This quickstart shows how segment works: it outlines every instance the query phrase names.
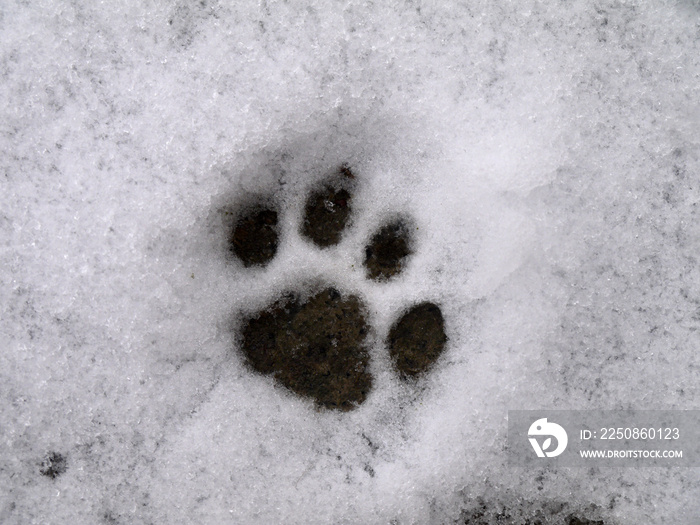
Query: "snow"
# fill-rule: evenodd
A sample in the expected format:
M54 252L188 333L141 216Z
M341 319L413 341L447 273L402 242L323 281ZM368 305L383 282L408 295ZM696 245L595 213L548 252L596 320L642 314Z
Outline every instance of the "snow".
M700 402L697 305L700 298L698 202L700 163L700 11L696 2L630 1L551 3L305 3L133 2L80 4L50 0L33 4L7 1L0 11L0 284L0 396L0 523L463 523L484 504L492 521L502 508L514 524L540 511L546 524L571 514L616 524L699 523L700 477L694 468L519 472L506 464L504 445L508 409L691 409ZM361 295L371 311L374 390L364 405L350 413L323 412L246 368L237 350L233 319L317 278ZM441 304L450 341L440 362L418 385L402 384L391 369L383 339L402 308L425 299ZM278 257L265 269L246 269L227 258L220 211L258 192L273 194L283 208ZM354 168L358 186L352 223L339 246L320 251L297 235L307 191L344 162ZM364 244L382 223L401 213L416 223L416 252L397 280L380 284L364 279ZM55 451L66 458L66 472L53 479L41 475L42 461Z

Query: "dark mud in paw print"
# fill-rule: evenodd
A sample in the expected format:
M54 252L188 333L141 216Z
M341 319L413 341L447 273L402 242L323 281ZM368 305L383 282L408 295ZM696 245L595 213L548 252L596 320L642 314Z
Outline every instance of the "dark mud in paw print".
M338 243L345 228L351 212L351 194L354 177L348 167L343 167L337 176L326 184L322 188L312 192L306 202L304 218L301 230L302 235L311 240L318 246L324 248Z
M258 265L265 265L271 261L276 253L278 245L278 212L271 204L260 201L253 203L242 211L230 236L230 250L247 267Z
M385 281L400 273L407 258L412 252L408 225L406 221L399 219L384 226L374 235L365 249L365 264L368 278L377 281Z
M297 394L315 399L322 406L347 410L363 402L371 386L371 377L367 371L369 356L365 346L367 329L363 307L359 299L352 295L344 297L335 289L329 288L319 292L303 301L298 297L290 296L276 303L247 322L243 329L242 346L249 363L257 371L264 374L272 374L283 385Z
M441 354L447 339L444 330L444 319L438 306L432 303L425 302L413 307L400 318L391 328L388 338L388 348L395 367L402 377L415 377L428 370Z
M367 308L356 294L339 290L337 286L330 284L303 291L285 291L273 303L241 320L239 327L239 344L247 365L256 372L272 376L282 385L299 396L311 399L320 407L345 411L354 409L365 401L372 387L372 377L369 371L370 351L368 337L370 331ZM425 302L411 307L393 324L386 341L397 375L403 380L414 379L427 372L438 359L446 344L445 323L438 305ZM351 219L353 195L357 182L349 168L344 167L308 195L304 207L304 214L298 233L321 249L339 244ZM264 267L274 258L278 245L278 210L272 205L260 201L241 210L230 225L229 242L230 251L247 267L255 266ZM364 264L367 278L379 282L394 281L403 270L413 248L411 220L398 219L381 226L366 244Z

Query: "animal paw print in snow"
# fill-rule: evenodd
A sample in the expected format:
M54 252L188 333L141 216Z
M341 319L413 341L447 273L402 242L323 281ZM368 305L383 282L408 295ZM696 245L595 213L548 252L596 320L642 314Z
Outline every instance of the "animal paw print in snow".
M270 374L282 385L298 395L312 399L322 407L346 411L357 407L365 400L372 387L372 377L368 371L369 357L367 335L369 330L366 309L360 298L331 285L311 292L285 292L273 303L243 320L240 329L240 346L248 366L262 374ZM436 304L425 302L412 306L397 319L389 330L386 343L394 367L403 381L415 378L426 372L440 356L447 340L442 313ZM352 191L356 181L349 168L343 167L321 187L311 192L306 201L299 234L322 249L339 244L352 212ZM233 222L229 236L229 249L246 267L265 266L276 256L279 240L279 210L271 203L259 202L241 211ZM396 220L380 227L366 244L364 262L366 278L386 284L400 274L412 252L411 230L405 220Z

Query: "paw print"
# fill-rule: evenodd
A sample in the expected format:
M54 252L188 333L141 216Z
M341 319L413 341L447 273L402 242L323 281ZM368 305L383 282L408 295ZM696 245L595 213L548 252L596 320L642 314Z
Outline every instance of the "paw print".
M240 350L248 367L257 373L273 376L277 382L299 396L312 399L318 406L343 411L352 410L364 402L372 388L373 379L369 370L370 352L368 311L360 296L331 283L316 286L313 290L283 291L271 304L242 318L238 330ZM404 381L414 380L428 372L443 351L447 340L443 316L439 306L431 302L423 302L412 306L396 318L388 332L385 345L396 373ZM344 166L308 195L303 208L303 217L296 233L321 251L340 244L353 215L353 194L358 182L350 168ZM280 210L271 200L262 198L240 209L229 225L228 246L232 255L246 268L264 268L275 258L280 244ZM407 219L396 219L379 227L365 243L364 270L366 279L388 286L399 278L412 254L414 225Z

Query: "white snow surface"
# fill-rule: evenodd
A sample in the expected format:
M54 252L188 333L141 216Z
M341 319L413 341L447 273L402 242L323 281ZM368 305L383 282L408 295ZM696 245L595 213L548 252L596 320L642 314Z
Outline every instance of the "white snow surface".
M700 524L700 472L693 468L517 471L505 459L508 409L697 409L700 404L700 220L700 6L697 1L461 2L273 2L161 1L79 2L6 0L0 9L0 523L48 523L259 524L282 523L415 524L561 522L570 515L611 524ZM349 414L322 410L245 367L231 320L318 279L361 296L370 309L374 387L367 401ZM426 299L441 304L449 340L444 356L416 385L403 384L392 370L383 340L402 309ZM265 269L246 268L227 257L220 211L260 192L273 194L282 205L280 250ZM298 235L302 209L308 190L345 162L353 168L358 186L351 223L339 246L320 251ZM399 278L386 284L365 280L362 264L365 243L384 221L401 214L416 224L416 252ZM53 451L66 457L66 472L54 479L40 474L43 459Z

